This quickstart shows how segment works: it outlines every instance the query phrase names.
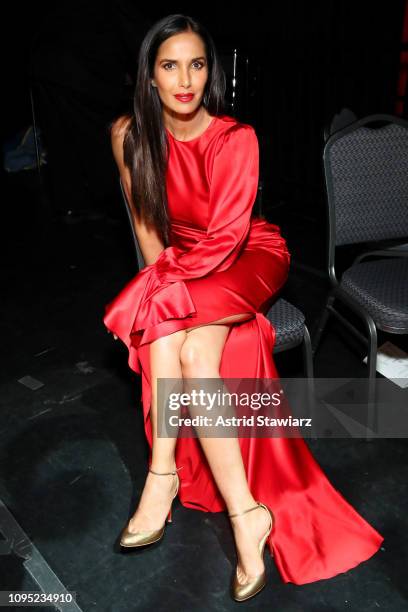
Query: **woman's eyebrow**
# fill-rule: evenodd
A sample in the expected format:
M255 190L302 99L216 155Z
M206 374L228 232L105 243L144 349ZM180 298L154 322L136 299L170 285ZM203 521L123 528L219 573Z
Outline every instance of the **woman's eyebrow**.
M161 61L160 59L161 63L163 61L168 61L172 62L177 63L177 60L174 59L164 58ZM196 57L191 59L191 61L195 61L201 59L205 60L206 58L203 56L199 56L201 57Z

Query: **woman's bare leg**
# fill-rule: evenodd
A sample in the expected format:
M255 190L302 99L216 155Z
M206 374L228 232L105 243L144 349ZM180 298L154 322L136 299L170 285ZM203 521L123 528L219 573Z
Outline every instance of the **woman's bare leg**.
M181 330L172 334L159 338L150 344L151 400L150 418L152 427L152 457L151 468L157 472L169 472L180 466L175 466L175 450L177 438L157 437L157 418L158 414L157 378L174 378L182 380L182 373L180 361L180 351L187 337L187 330ZM173 475L158 475L147 472L145 485L137 509L129 522L128 529L132 532L157 529L163 525L171 503L175 479ZM241 315L237 315L237 319L241 320Z
M150 414L152 429L152 455L151 468L157 472L169 472L175 469L175 451L177 438L157 437L157 378L175 378L182 379L180 360L180 350L187 336L185 329L172 334L158 339L150 344L150 361L152 396ZM172 475L158 475L148 472L145 485L137 509L128 526L131 532L148 530L159 529L164 523L170 507L176 477Z
M234 437L228 438L200 437L200 441L216 483L226 504L229 514L242 511L257 504L249 489L238 439ZM219 323L197 327L192 330L187 330L187 337L182 347L180 357L183 378L220 378L219 367L226 338L230 327ZM238 556L238 577L240 582L244 583L252 577L261 573L264 568L264 564L259 555L258 544L268 528L270 519L264 509L260 509L231 519Z

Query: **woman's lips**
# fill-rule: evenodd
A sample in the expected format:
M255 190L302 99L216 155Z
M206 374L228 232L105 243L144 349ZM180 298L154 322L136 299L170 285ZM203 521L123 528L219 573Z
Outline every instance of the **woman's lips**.
M182 102L188 102L192 100L194 96L194 94L190 94L186 95L175 95L176 99Z

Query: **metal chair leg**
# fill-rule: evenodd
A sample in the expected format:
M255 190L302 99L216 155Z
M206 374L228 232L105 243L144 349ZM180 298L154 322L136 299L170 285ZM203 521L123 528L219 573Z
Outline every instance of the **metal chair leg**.
M315 404L316 406L315 397L314 372L313 361L313 355L310 335L306 324L304 327L304 334L302 348L303 352L304 370L306 376L307 386L307 391L308 413L312 421L312 438L317 439L316 421L315 416L316 418Z
M368 384L367 407L367 431L366 442L373 441L373 437L369 435L369 431L377 432L378 422L378 408L376 398L376 366L378 350L377 332L375 324L370 316L366 321L369 339L368 346L367 366L368 368Z
M312 345L312 352L314 356L316 352L320 343L321 337L324 330L326 326L330 313L330 308L333 304L335 299L335 295L329 295L329 296L320 316L318 325L316 330L313 334Z

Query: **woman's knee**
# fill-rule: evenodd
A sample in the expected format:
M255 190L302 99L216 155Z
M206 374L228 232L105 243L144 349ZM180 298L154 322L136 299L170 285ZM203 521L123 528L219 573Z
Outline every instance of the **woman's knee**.
M180 353L180 362L183 375L192 377L197 376L205 376L207 372L212 374L219 366L222 350L221 344L218 349L218 343L214 341L210 334L201 333L203 328L200 328L200 333L193 333L188 334L186 339L181 348Z
M179 359L181 349L187 337L187 332L183 329L168 335L159 338L152 342L150 346L151 350L151 354L153 357L156 355L162 358L166 354L166 358L170 357Z

